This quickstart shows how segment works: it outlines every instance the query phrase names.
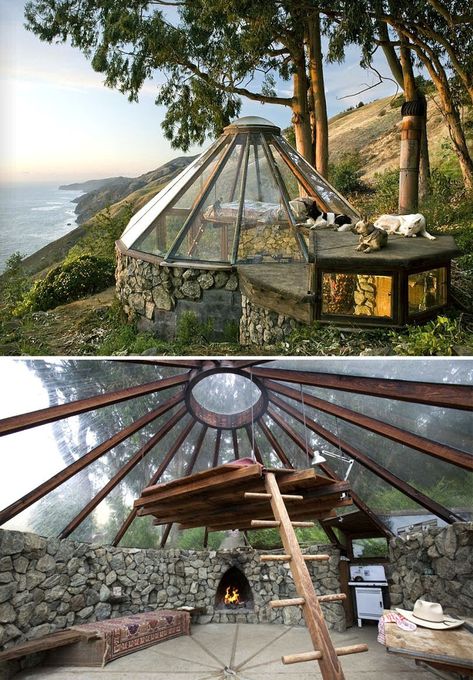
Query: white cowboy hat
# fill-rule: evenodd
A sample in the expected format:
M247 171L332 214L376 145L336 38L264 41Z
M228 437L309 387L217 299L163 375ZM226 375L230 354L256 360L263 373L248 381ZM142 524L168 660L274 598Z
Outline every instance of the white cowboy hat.
M442 607L439 603L428 602L419 598L415 603L413 611L404 610L396 607L396 611L403 615L403 616L417 625L433 629L447 629L459 627L465 621L452 618L444 615Z

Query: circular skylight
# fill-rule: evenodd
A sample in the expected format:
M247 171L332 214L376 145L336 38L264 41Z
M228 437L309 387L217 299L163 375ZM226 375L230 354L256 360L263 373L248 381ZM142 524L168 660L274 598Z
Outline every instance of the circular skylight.
M190 410L199 421L216 428L228 429L246 426L259 418L265 412L267 404L266 391L258 379L252 379L238 370L221 368L217 371L213 370L199 375L192 379L189 384L186 400Z
M232 373L217 373L204 378L196 384L192 391L193 396L200 406L215 413L230 415L240 413L249 409L255 406L261 396L261 391L256 384L249 379L238 374Z

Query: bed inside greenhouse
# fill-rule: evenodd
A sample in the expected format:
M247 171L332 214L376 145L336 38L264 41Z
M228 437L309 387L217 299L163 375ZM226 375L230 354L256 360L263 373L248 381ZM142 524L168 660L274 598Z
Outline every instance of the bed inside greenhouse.
M10 397L2 402L0 416L2 451L0 530L0 668L5 678L68 678L96 676L186 678L323 678L327 680L379 677L381 671L386 678L470 677L473 672L473 546L472 365L467 360L384 360L138 359L94 360L5 358L3 370Z

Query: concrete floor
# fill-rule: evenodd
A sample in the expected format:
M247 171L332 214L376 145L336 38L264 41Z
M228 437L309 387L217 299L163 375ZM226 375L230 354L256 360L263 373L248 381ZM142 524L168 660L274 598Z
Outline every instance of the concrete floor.
M192 636L180 637L126 656L108 664L105 668L53 667L39 667L22 672L15 677L22 680L40 680L47 677L56 680L126 680L132 679L145 680L311 680L321 677L317 661L284 666L281 662L281 655L311 650L310 638L305 628L258 624L208 624L192 626ZM377 629L376 625L367 625L362 628L351 628L345 633L330 633L335 646L343 646L364 642L369 645L369 652L341 657L341 663L347 680L427 680L436 677L429 672L416 667L413 661L387 654L384 647L376 641Z

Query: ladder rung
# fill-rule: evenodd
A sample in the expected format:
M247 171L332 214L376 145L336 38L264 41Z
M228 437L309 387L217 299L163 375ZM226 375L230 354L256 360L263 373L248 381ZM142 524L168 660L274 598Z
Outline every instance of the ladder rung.
M341 601L346 599L346 594L342 593L337 593L339 594L330 594L326 595L318 596L318 601L320 602L324 602Z
M287 562L291 560L291 556L286 554L281 554L283 555L261 555L259 560L263 562L272 561Z
M338 656L360 653L368 651L368 646L365 644L359 644L355 645L338 648L335 648L335 651Z
M304 598L291 598L293 599L273 600L269 603L271 608L276 608L290 606L301 606L306 603Z
M314 522L306 521L292 521L291 524L295 527L314 527L315 525L315 523Z
M288 664L318 660L322 658L322 653L319 651L313 651L309 652L287 655L282 657L282 663L287 665Z
M304 560L309 561L327 561L330 559L330 555L326 554L321 554L317 555L304 555Z
M280 526L280 522L275 520L252 520L251 522L251 526L254 527L260 527L265 528L272 527L276 527Z
M281 494L282 499L287 500L304 500L304 496L303 495L293 494Z

